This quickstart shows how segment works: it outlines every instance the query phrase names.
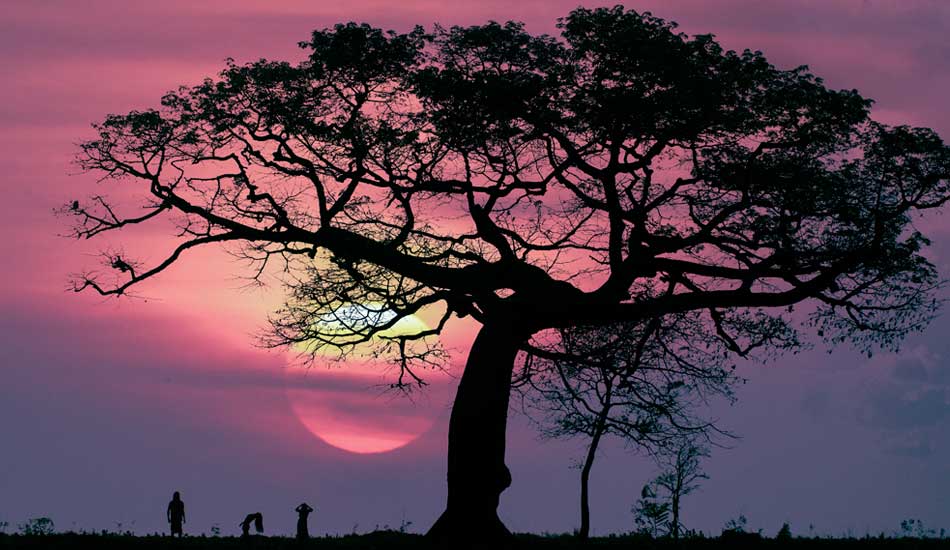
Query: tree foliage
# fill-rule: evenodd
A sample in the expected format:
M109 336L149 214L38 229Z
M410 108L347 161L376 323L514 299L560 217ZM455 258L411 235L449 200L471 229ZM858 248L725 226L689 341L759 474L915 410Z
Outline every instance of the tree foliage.
M700 315L681 314L652 320L641 324L623 323L601 327L577 327L561 330L549 340L550 346L540 343L530 347L519 375L531 415L547 437L594 436L596 432L618 435L635 447L652 452L677 444L684 435L692 433L710 434L719 431L709 419L704 418L705 404L717 396L731 401L733 384L738 381L728 350L719 340L700 340L706 333Z
M708 35L690 37L677 33L673 24L644 13L616 9L576 10L560 23L563 39L531 36L517 23L394 33L352 23L313 33L304 62L230 63L218 78L165 95L161 108L110 116L96 126L98 137L81 144L80 166L109 178L143 182L141 212L122 215L102 197L66 207L78 220L74 235L84 238L163 216L174 217L184 241L166 260L147 268L122 255L106 259L119 277L90 272L78 276L75 288L119 295L168 266L190 247L235 241L259 265L277 258L289 264L291 303L275 317L275 342L311 341L344 346L392 326L401 317L440 302L448 312L482 318L509 303L537 313L539 328L638 320L690 311L703 312L724 342L751 335L761 325L749 315L768 315L773 327L788 330L787 318L775 308L814 298L819 306L811 317L826 339L888 344L924 323L933 311L934 268L919 253L928 240L911 226L913 211L941 206L947 198L948 150L931 130L883 125L868 120L869 102L854 91L832 91L804 68L777 70L757 52L726 52ZM351 331L320 334L321 322L345 304L375 304L395 313L382 322L355 323Z

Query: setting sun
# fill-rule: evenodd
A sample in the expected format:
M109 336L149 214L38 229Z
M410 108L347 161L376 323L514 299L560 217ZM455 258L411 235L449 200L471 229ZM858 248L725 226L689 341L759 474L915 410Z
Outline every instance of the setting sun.
M307 430L329 445L349 452L363 454L388 452L406 446L430 428L440 412L428 399L412 400L397 392L389 391L399 369L384 359L374 357L374 344L370 342L357 347L342 361L331 361L329 366L319 363L319 355L336 358L333 348L319 350L317 363L311 366L292 365L287 369L286 392L294 413ZM325 334L343 329L343 325L359 329L371 324L377 326L393 321L395 314L374 304L343 306L326 317L315 330ZM378 333L372 340L417 334L430 328L417 315L409 315L396 320L392 327ZM438 372L427 375L427 382L448 381L445 373ZM296 347L298 352L313 351L308 342Z

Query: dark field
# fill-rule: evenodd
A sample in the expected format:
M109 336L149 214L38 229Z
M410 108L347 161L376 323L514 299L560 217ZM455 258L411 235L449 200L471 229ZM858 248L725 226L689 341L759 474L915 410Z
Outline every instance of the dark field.
M229 537L187 537L183 539L173 539L162 536L146 536L142 537L108 534L64 534L35 536L13 535L0 535L0 549L50 549L54 550L95 549L177 550L226 549L356 549L377 550L423 548L453 548L453 546L434 546L427 543L422 536L395 532L376 532L371 534L312 539L306 542L280 537L252 537L248 539ZM594 538L582 544L569 535L550 536L518 535L513 545L484 547L490 548L535 549L616 549L627 548L641 550L714 550L740 548L759 548L773 550L793 550L816 549L832 550L885 549L950 549L950 539L890 538L833 539L829 538L795 538L785 541L758 538L754 536L714 538L693 538L680 541L658 540L634 536L619 536Z

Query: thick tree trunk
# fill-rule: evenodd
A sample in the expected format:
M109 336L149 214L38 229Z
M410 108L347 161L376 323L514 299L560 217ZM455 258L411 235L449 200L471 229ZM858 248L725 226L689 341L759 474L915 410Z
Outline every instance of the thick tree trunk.
M448 492L446 509L426 535L431 540L441 542L449 541L456 546L496 542L510 538L511 534L496 514L500 495L511 483L511 475L505 464L506 426L513 366L519 347L528 334L513 322L491 322L482 327L475 339L459 384L450 419L448 439Z
M577 535L581 540L585 540L589 537L590 527L589 488L589 478L596 455L597 450L606 425L606 417L608 410L606 407L601 413L598 418L594 433L592 437L581 473L581 524Z

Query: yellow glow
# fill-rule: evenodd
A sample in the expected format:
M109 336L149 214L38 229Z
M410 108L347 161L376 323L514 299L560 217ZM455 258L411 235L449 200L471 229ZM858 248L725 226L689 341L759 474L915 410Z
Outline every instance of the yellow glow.
M289 368L286 393L294 413L308 431L324 442L339 449L358 454L365 454L389 452L409 444L430 428L434 419L432 411L397 411L387 397L380 397L378 385L391 380L392 372L386 373L387 365L372 357L372 348L381 338L413 335L428 330L429 326L416 315L408 315L399 319L392 327L375 335L373 341L360 345L347 356L347 363L331 369L317 367L307 370L297 367ZM373 305L352 305L339 309L318 324L316 330L328 335L333 333L346 322L364 326L387 323L396 314ZM314 343L304 342L295 346L297 352L314 353ZM317 356L336 357L336 350L330 346L315 351Z
M314 331L328 338L337 334L341 334L341 340L345 341L353 337L343 326L355 326L359 329L365 329L374 325L382 325L392 320L396 314L390 310L381 309L378 304L359 304L340 307L331 314L326 315L324 319L315 323ZM398 319L392 327L374 334L370 341L348 349L349 357L356 359L364 359L372 356L373 347L379 344L383 339L418 334L430 329L429 325L414 313ZM339 350L316 340L295 343L292 347L297 352L319 356L337 356Z
M380 333L380 336L389 337L413 335L430 329L424 321L415 315L409 315L398 320L393 327Z

